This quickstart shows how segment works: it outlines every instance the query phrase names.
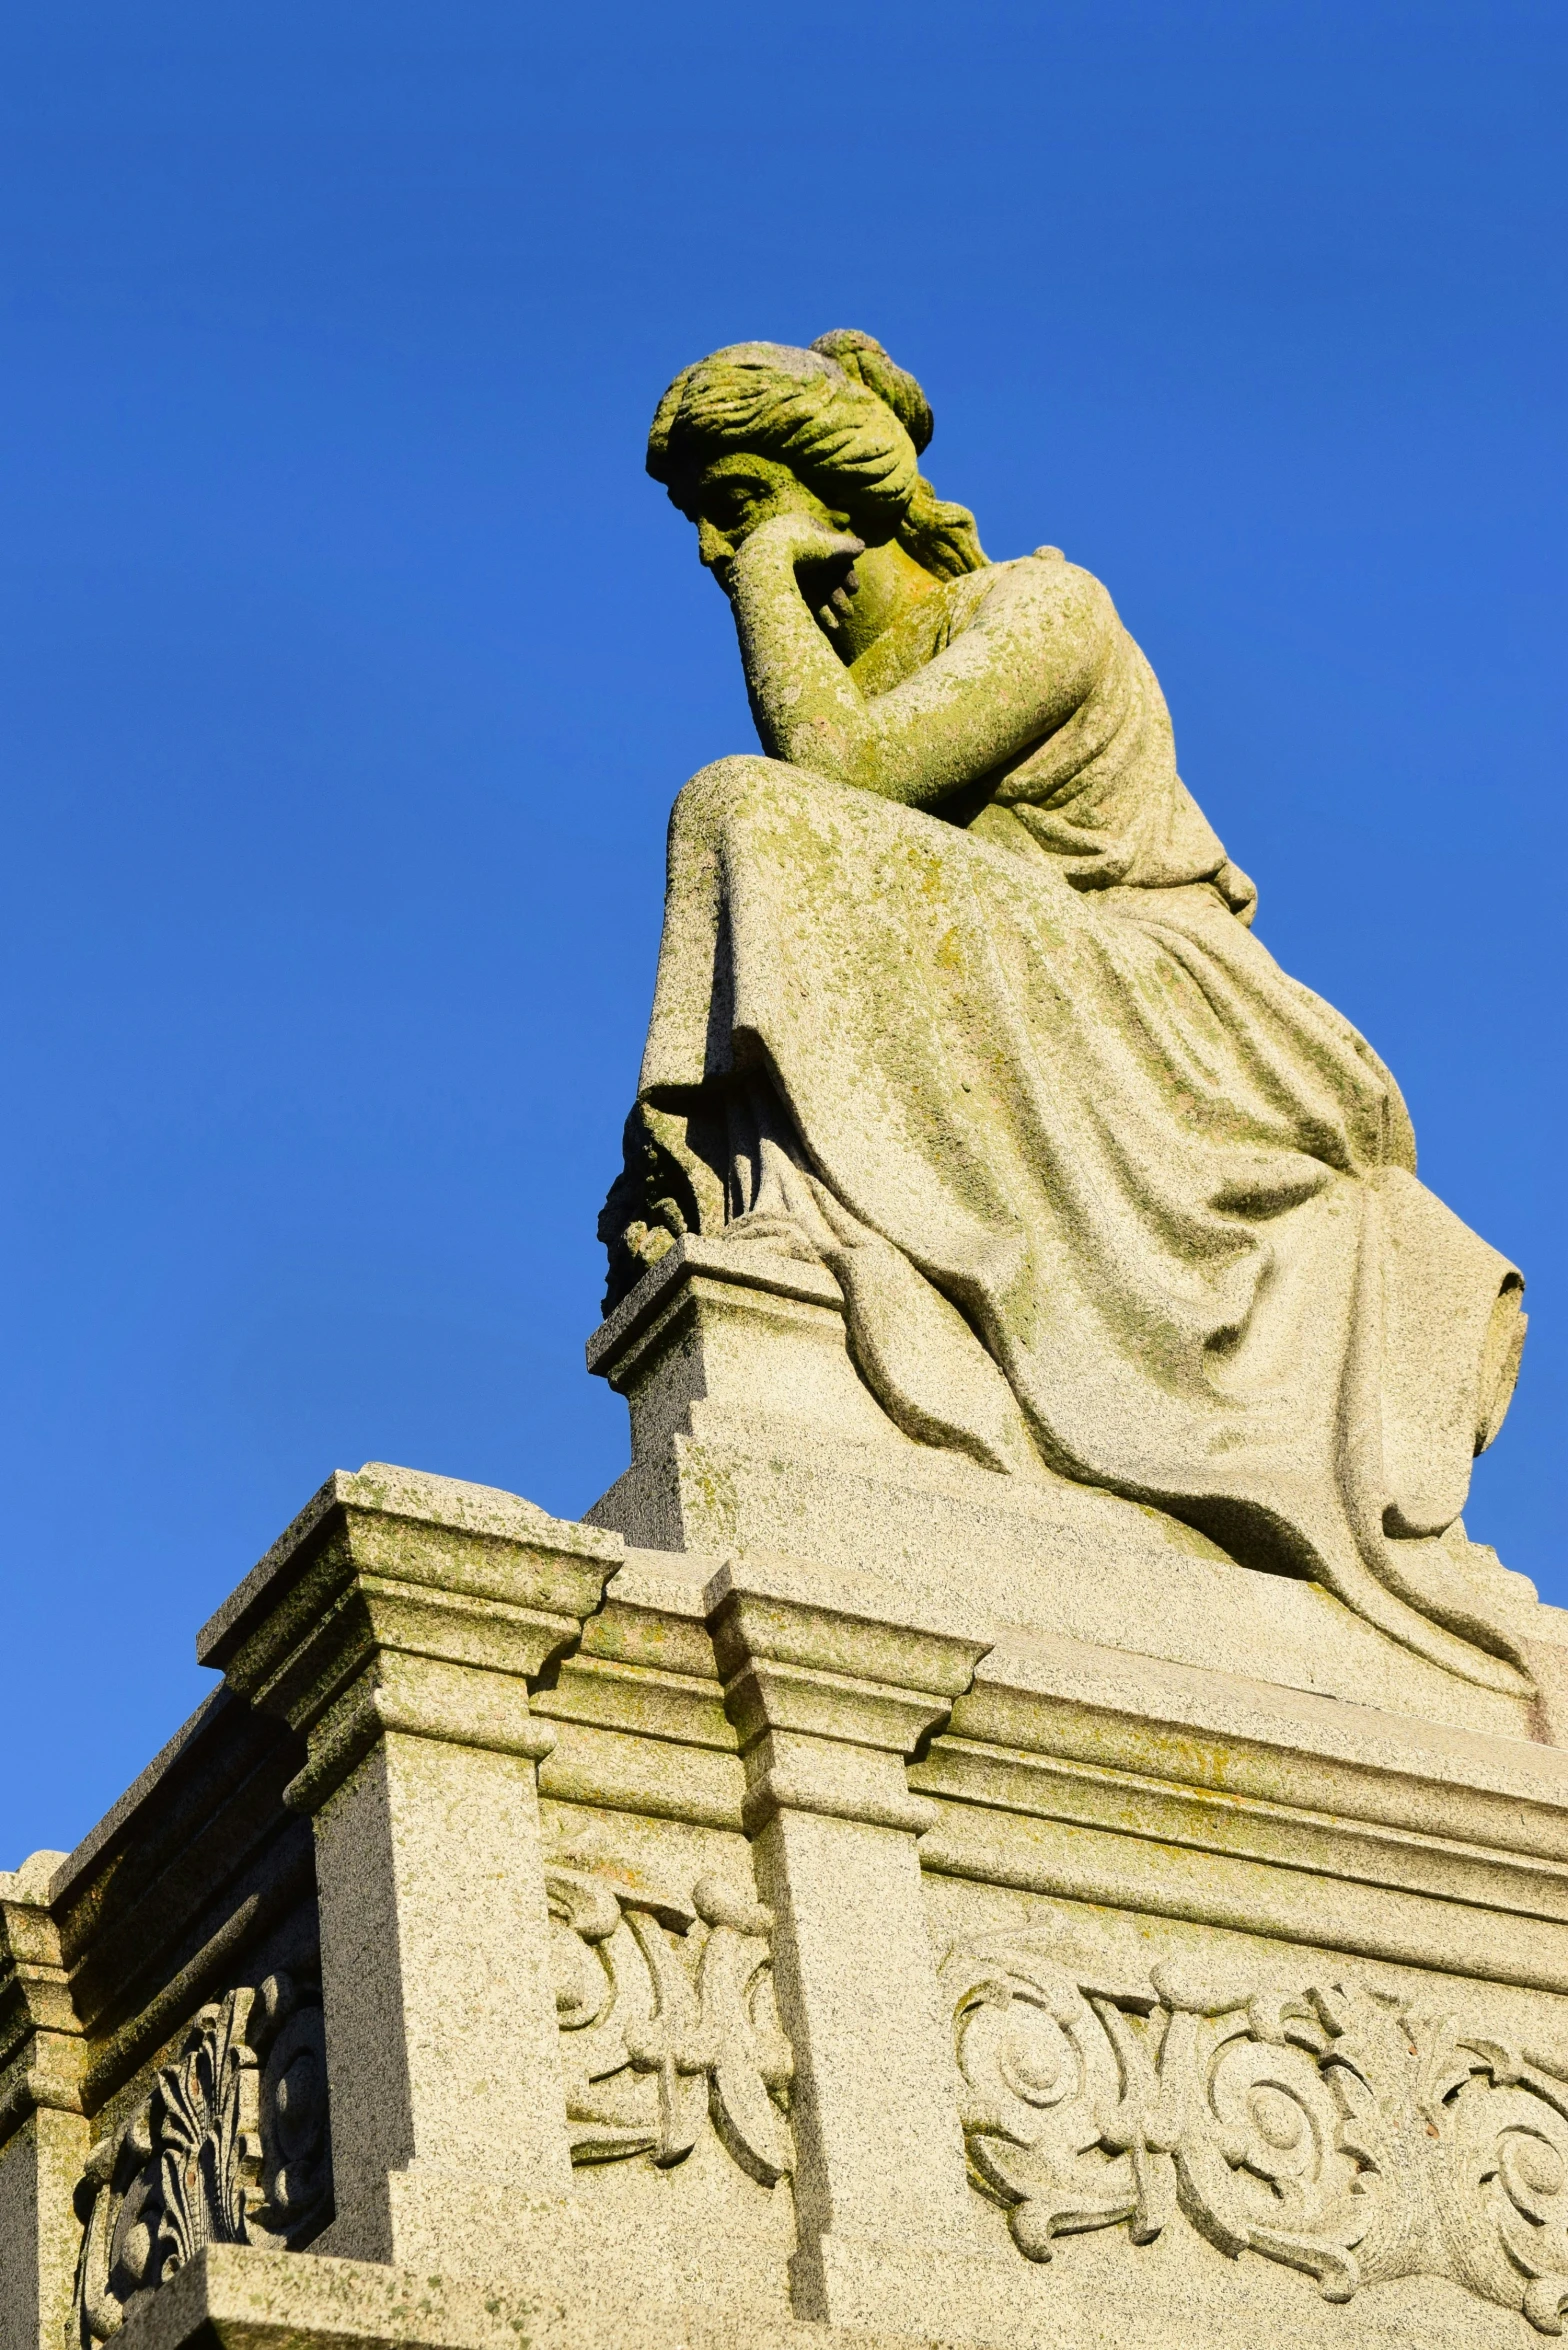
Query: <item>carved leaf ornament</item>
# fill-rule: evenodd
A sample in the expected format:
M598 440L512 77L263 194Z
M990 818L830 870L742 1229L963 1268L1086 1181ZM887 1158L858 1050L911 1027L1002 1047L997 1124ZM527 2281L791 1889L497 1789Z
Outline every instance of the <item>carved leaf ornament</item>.
M637 1891L617 1879L552 1866L545 1874L552 1920L558 2013L574 2164L610 2161L648 2153L660 2167L678 2163L690 2153L707 2119L742 2169L769 2187L791 2170L793 2156L784 2115L793 2061L774 2009L771 1976L772 1913L707 1876L698 1881L688 1903Z
M75 2197L84 2231L70 2335L85 2350L117 2333L133 2296L163 2284L209 2242L291 2248L318 2232L332 2212L325 2060L319 1990L277 1973L256 1989L240 1988L198 2012L179 2056L160 2072L151 2090L126 2125L93 2147Z
M1008 2207L1013 2238L1030 2259L1049 2260L1058 2236L1125 2223L1133 2243L1148 2243L1180 2214L1231 2258L1247 2250L1308 2273L1328 2300L1348 2301L1362 2285L1421 2273L1452 2278L1480 2298L1523 2313L1541 2333L1561 2334L1568 2311L1568 2059L1525 2054L1370 1983L1309 1983L1293 1996L1176 1961L1156 1966L1144 1982L1117 1982L1052 1955L1052 1932L958 1944L944 1961L943 1982L952 2000L966 2139L974 2183Z

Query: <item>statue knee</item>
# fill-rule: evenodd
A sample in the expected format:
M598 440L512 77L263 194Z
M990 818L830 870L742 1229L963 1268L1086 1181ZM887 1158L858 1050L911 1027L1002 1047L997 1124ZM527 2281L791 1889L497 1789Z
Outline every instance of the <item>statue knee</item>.
M776 804L782 790L805 780L797 768L759 755L737 754L717 760L697 772L681 790L672 809L671 830L686 834L709 831L718 823L765 802Z

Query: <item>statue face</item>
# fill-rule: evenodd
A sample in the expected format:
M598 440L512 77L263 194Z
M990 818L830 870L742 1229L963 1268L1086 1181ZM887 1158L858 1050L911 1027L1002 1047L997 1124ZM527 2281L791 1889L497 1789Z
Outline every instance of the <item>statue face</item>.
M700 561L722 579L722 568L753 530L773 515L788 511L804 513L837 532L849 529L849 517L844 511L829 509L785 465L759 455L736 453L717 460L699 476L694 501Z

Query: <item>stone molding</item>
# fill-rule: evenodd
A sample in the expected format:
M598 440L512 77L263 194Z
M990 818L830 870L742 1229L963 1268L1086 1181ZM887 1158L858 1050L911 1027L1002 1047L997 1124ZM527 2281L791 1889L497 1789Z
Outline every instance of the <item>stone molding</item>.
M923 1834L935 1823L935 1807L909 1793L903 1766L925 1737L944 1724L992 1642L982 1624L955 1603L910 1597L869 1577L832 1577L792 1560L752 1555L727 1562L708 1585L704 1599L728 1714L739 1733L748 1782L742 1810L747 1833L755 1835L778 1810L796 1810Z
M990 1645L986 1628L958 1603L911 1595L872 1577L835 1577L788 1558L748 1556L729 1560L705 1587L706 1616L748 1780L742 1811L763 1895L777 1914L778 2008L796 2058L796 2247L790 2266L795 2312L818 2322L861 2321L866 2303L887 2291L888 2246L897 2244L906 2296L969 2274L977 2260L953 2087L922 1900L917 1840L933 1823L933 1808L908 1794L907 1759L947 1717Z
M343 1510L392 1527L399 1523L444 1541L443 1571L423 1578L506 1597L521 1556L534 1555L565 1573L571 1560L619 1562L625 1551L619 1540L587 1525L556 1519L524 1498L505 1491L374 1461L356 1472L334 1471L197 1636L199 1660L223 1669L223 1654L276 1608L280 1593L296 1585L324 1523Z
M922 1866L948 1876L1148 1909L1201 1923L1319 1941L1324 1931L1314 1879L1336 1883L1335 1938L1369 1959L1450 1968L1555 1990L1568 1980L1568 1754L1533 1742L1492 1738L1347 1705L1328 1697L1001 1626L944 1726L927 1733L902 1777L881 1773L881 1817L921 1829ZM770 1801L769 1789L748 1792L737 1749L746 1724L752 1782L762 1775L757 1726L765 1678L775 1711L801 1717L802 1689L763 1659L748 1683L734 1666L728 1719L707 1615L724 1585L720 1560L632 1550L554 1686L536 1705L561 1732L541 1785L568 1800L755 1830ZM796 1736L812 1762L783 1783L796 1807L844 1800L822 1748ZM807 1569L819 1600L872 1584ZM928 1601L904 1589L875 1599L926 1615ZM862 1807L874 1803L875 1765L853 1770Z
M330 2251L355 2257L477 2264L492 2256L495 2198L513 2191L549 2200L568 2193L571 2175L538 1822L536 1770L555 1733L530 1715L530 1684L577 1641L625 1554L619 1537L555 1520L514 1496L377 1465L335 1475L201 1636L198 1651L250 1705L282 1717L305 1742L305 1761L283 1798L312 1817L336 2172Z
M1526 1739L1493 1735L1348 1702L1328 1691L1261 1681L1230 1670L1188 1666L1066 1636L1035 1633L1001 1636L954 1714L953 1733L1001 1749L1046 1752L1139 1770L1198 1788L1288 1802L1303 1810L1418 1831L1442 1831L1498 1849L1568 1859L1568 1752Z
M688 1234L664 1253L585 1343L587 1369L621 1389L634 1368L638 1343L661 1322L686 1288L703 1279L829 1308L843 1318L842 1287L825 1265L784 1256L762 1247Z
M420 1636L406 1624L406 1611L363 1583L358 1594L363 1616L352 1637L364 1640L366 1653L357 1679L308 1726L309 1756L305 1766L284 1789L285 1800L296 1810L313 1814L387 1733L396 1733L515 1755L536 1763L553 1751L555 1732L530 1717L525 1678L530 1662L536 1672L551 1649L532 1626L521 1671L503 1676L449 1657L434 1657L400 1647L399 1642ZM574 1623L545 1638L564 1644L577 1634ZM497 1628L491 1616L484 1627L493 1634Z
M837 1571L789 1556L647 1553L483 1490L376 1468L332 1479L202 1638L231 1692L191 1736L223 1748L207 1777L177 1760L80 1866L44 1855L0 1894L0 2054L23 2103L46 2082L58 2200L64 2310L77 2246L70 2205L95 2110L208 1998L177 2059L136 2082L89 2161L77 2350L128 2320L136 2343L211 2243L238 2251L311 2241L311 2268L370 2262L477 2276L579 2275L599 2225L682 2227L812 2324L1007 2341L1088 2326L1108 2257L1137 2293L1138 2245L1163 2235L1162 2290L1199 2260L1223 2310L1231 2256L1252 2255L1243 2292L1316 2324L1309 2273L1329 2296L1430 2284L1472 2307L1462 2327L1557 2327L1568 2309L1568 2200L1568 2043L1559 2069L1543 1989L1568 1989L1568 1755L1020 1628L914 1577ZM324 2005L314 2009L332 2096L335 2208L301 2217L256 2169L265 2056L233 1989L316 1949L313 1856ZM118 1958L168 1870L186 1905L231 1817L271 1874L231 1876L145 1986ZM1101 1904L1138 1921L1108 1929L1102 1966L1034 1927L1042 1908L1019 1893ZM1377 1964L1474 1974L1477 1988L1386 1983ZM299 1906L292 1939L260 1948L261 1901ZM95 1946L92 1903L121 1868L106 1956ZM1248 1977L1232 1933L1276 1936ZM181 2162L187 2200L149 2185L165 2157ZM618 2293L637 2290L639 2250L618 2249ZM1142 1972L1139 1937L1186 1953ZM59 2002L86 1981L97 1998L74 2024ZM1043 2269L1066 2233L1102 2240Z
M10 1875L0 1875L0 2148L39 2109L82 2115L87 2042L73 2002L57 1926L49 1910L49 1885L65 1855L39 1851Z
M94 2113L161 2047L197 2005L210 1999L244 1962L243 1954L265 1938L293 1911L312 1900L315 1887L308 1830L261 1889L248 1892L186 1963L170 1975L106 2040L96 2042L81 2083L87 2110ZM302 1823L289 1822L297 1832Z
M198 2005L242 1977L254 1948L296 1908L308 1939L314 1888L310 1829L282 1805L282 1789L304 1761L304 1748L285 1724L256 1711L222 1686L202 1704L102 1821L52 1873L46 1892L76 2010L92 2051L82 2093L91 2113L185 2024Z
M1002 1479L959 1454L906 1437L876 1402L848 1350L839 1285L831 1273L762 1242L687 1235L671 1245L588 1341L588 1364L629 1400L633 1464L588 1513L588 1522L618 1529L632 1542L679 1550L783 1552L842 1570L898 1571L986 1603L995 1619L1205 1669L1215 1664L1275 1684L1319 1687L1345 1702L1506 1737L1551 1740L1568 1714L1568 1624L1486 1548L1457 1541L1459 1553L1532 1674L1538 1695L1478 1688L1399 1646L1319 1586L1243 1567L1207 1539L1162 1512L1062 1478Z
M513 1497L374 1464L357 1474L338 1472L198 1638L199 1659L224 1671L229 1685L258 1708L280 1715L307 1740L307 1762L285 1792L294 1807L314 1813L387 1731L541 1759L554 1737L529 1717L528 1687L551 1659L576 1642L625 1553L619 1537L552 1519Z
M599 2278L590 2248L574 2242L566 2259L541 2263L539 2276L528 2282L470 2278L325 2256L300 2259L250 2247L210 2245L162 2291L136 2303L126 2334L127 2350L381 2350L520 2350L670 2350L673 2343L685 2350L927 2350L886 2321L853 2331L749 2313L739 2326L722 2308L670 2305L647 2277L644 2291L630 2302Z
M1376 1962L1414 1965L1558 1992L1568 1990L1568 1757L1558 1749L1420 1725L1301 1692L1272 1689L1062 1641L999 1642L909 1778L916 1793L937 1802L942 1817L921 1845L923 1866L939 1874L1333 1947ZM1336 1888L1327 1917L1323 1887Z

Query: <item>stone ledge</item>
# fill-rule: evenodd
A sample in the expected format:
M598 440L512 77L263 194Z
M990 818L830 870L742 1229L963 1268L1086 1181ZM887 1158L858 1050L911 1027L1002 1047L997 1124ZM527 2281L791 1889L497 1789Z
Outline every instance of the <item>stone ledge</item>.
M1568 1865L1409 1827L1389 1827L1336 1814L1060 1756L981 1745L950 1733L934 1740L928 1755L911 1769L911 1783L921 1794L984 1811L1055 1822L1078 1829L1135 1835L1153 1845L1182 1846L1223 1858L1241 1858L1369 1886L1376 1886L1568 1925Z
M351 1512L490 1542L524 1552L617 1567L623 1560L626 1548L620 1536L574 1521L560 1521L521 1497L505 1491L380 1463L368 1463L358 1472L335 1471L246 1578L201 1629L196 1640L199 1662L224 1669L260 1620L271 1613L303 1569L313 1538L336 1511Z
M285 1801L314 1811L385 1729L538 1758L550 1748L527 1722L527 1689L550 1661L576 1645L625 1555L620 1537L552 1518L517 1496L375 1464L357 1475L337 1472L200 1636L198 1654L258 1711L284 1719L307 1743L306 1765L285 1790Z
M390 2350L598 2350L916 2350L946 2350L937 2339L746 2315L729 2318L647 2302L635 2310L594 2296L588 2263L576 2265L569 2294L405 2272L371 2263L237 2247L207 2246L165 2286L135 2301L119 2338L125 2350Z
M1182 1665L1060 1636L1004 1631L953 1708L952 1733L978 1745L1085 1760L1231 1796L1243 1796L1568 1862L1568 1750L1349 1703L1223 1670Z

